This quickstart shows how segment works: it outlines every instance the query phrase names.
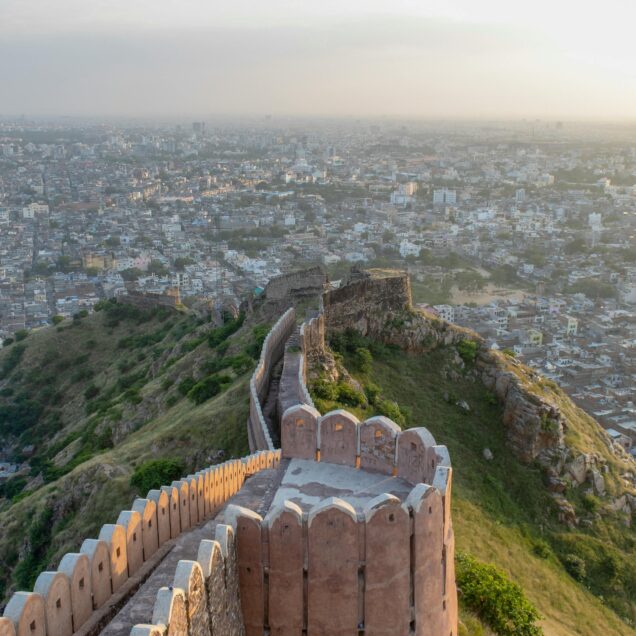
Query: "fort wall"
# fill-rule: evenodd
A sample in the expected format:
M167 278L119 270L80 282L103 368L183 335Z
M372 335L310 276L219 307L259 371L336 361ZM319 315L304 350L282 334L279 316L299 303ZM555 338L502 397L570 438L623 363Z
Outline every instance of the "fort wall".
M264 341L259 361L250 381L250 414L248 422L248 436L251 451L264 450L274 450L274 445L262 409L262 402L268 391L271 378L271 372L274 365L283 355L285 344L296 326L295 310L291 307L283 314L270 331Z
M121 512L116 523L103 525L98 539L86 539L77 553L65 554L57 570L42 572L37 578L33 592L16 592L9 601L0 620L0 636L28 635L47 636L70 636L74 634L95 634L104 620L103 609L113 603L113 597L121 598L134 576L177 536L216 514L229 498L240 490L245 479L256 472L277 466L280 460L280 451L260 451L249 456L208 467L169 486L149 491L147 498L135 498L131 510ZM190 581L183 591L162 591L155 607L158 620L189 620L192 624L201 622L208 612L207 601L203 600L202 585L212 585L216 599L231 593L236 597L232 604L228 600L224 606L236 608L231 618L226 612L215 622L227 625L229 620L239 625L242 620L236 613L238 602L238 578L233 589L226 588L226 576L220 577L219 568L226 568L225 562L228 554L234 559L232 540L224 539L225 552L216 553L214 545L201 567L183 567L176 572L177 589L185 581ZM164 634L140 629L133 633ZM190 633L204 634L209 633L204 630ZM195 595L199 600L193 605ZM216 633L239 633L229 631Z

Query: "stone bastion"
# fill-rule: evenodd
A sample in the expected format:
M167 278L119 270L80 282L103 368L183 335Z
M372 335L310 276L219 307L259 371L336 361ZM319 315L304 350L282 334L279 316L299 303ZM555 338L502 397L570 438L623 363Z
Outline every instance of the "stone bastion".
M285 354L285 344L297 327L293 308L284 313L269 334L250 387L250 442L255 454L209 467L140 498L112 524L103 526L97 538L85 540L78 552L65 555L55 571L40 573L32 592L15 592L0 619L0 636L61 636L97 634L147 636L376 635L457 636L457 607L451 503L452 467L446 447L437 443L426 427L404 430L386 417L373 417L363 422L347 411L338 410L322 415L313 407L305 382L304 348L324 339L323 305L317 317L300 327L300 345L292 382L280 421L281 450L274 450L261 410L272 366Z

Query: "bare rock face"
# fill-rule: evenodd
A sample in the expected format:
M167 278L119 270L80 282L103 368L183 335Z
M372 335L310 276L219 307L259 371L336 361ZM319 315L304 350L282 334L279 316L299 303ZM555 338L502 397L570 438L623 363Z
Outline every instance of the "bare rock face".
M537 460L545 466L553 465L555 457L554 451L564 447L564 432L567 424L559 409L541 397L527 390L516 375L505 368L492 352L483 349L478 355L476 362L476 368L486 388L492 391L504 407L503 420L510 446L520 460L527 463Z
M557 493L552 493L552 497L557 507L557 513L559 521L571 528L573 528L577 526L579 522L574 508L570 502L561 494Z

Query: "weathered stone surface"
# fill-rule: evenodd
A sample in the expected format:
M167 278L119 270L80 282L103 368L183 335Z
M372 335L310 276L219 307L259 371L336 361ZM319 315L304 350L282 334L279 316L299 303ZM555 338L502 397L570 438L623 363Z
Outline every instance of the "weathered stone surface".
M164 587L158 591L153 612L152 624L164 624L167 628L167 636L188 636L188 624L185 597L184 591L181 589Z
M356 514L354 509L344 501L336 498L330 498L313 508L308 517L308 636L351 636L357 634L358 618L358 587L359 539Z
M340 409L332 411L321 417L318 423L319 433L320 460L325 462L344 465L355 466L358 452L358 436L359 420L349 412Z
M444 599L444 575L442 566L444 542L443 531L443 507L441 495L436 489L424 484L418 484L407 498L407 505L412 510L413 520L413 549L412 553L413 593L415 616L415 636L438 636L442 634L443 624L442 616Z
M73 632L77 631L86 621L90 617L92 613L91 572L90 562L87 555L79 553L69 553L64 556L59 564L58 571L63 573L68 577L70 584L73 625Z
M219 634L228 634L228 636L243 636L245 632L240 600L240 588L236 553L235 536L231 526L220 524L216 526L215 539L219 544L225 563L225 595L226 601L223 614L220 621L220 629Z
M171 485L177 489L179 501L179 518L181 533L191 527L190 514L190 487L187 480L179 480L173 482Z
M87 539L83 543L80 549L81 553L86 554L90 562L90 575L93 600L93 609L99 609L110 597L112 592L111 581L110 556L109 547L107 541L92 539Z
M414 484L421 483L430 483L433 475L437 460L434 448L436 444L435 440L429 431L425 428L411 428L399 434L397 444L397 473L399 477Z
M301 634L303 626L303 579L304 551L302 510L295 504L286 500L283 505L272 508L265 519L269 540L269 623L271 636L291 636Z
M157 625L142 624L138 625L135 625L130 632L130 636L166 636L167 630L166 625Z
M131 576L136 573L143 563L142 521L141 515L135 511L122 511L117 520L117 524L122 526L126 532L126 550L128 566L128 575Z
M396 443L397 437L400 432L400 427L391 420L383 416L376 416L364 421L360 426L360 469L379 472L391 475L396 469Z
M45 609L47 633L62 636L71 636L73 632L71 597L70 582L68 576L61 572L42 572L38 577L34 585L34 592L41 595L45 603Z
M16 636L15 628L13 622L8 618L4 617L0 617L0 636Z
M387 494L372 500L365 510L366 534L364 602L365 614L364 619L365 635L374 636L389 636L395 634L408 634L410 618L410 591L409 587L410 567L410 520L408 512L402 505L398 498Z
M133 503L132 509L141 515L143 558L145 562L155 553L159 546L159 541L157 515L157 505L153 500L137 498ZM163 508L159 512L162 516L162 520L164 524L163 532L169 531L169 517L166 516L167 511L167 497L164 492Z
M176 569L173 585L177 588L184 589L189 632L189 636L211 636L207 606L208 602L202 568L198 562L189 560L180 560Z
M286 410L281 418L281 433L282 455L287 458L315 459L318 446L318 421L321 414L314 408L305 404L298 404Z
M170 538L174 539L174 538L178 537L181 531L181 520L180 522L181 515L180 508L181 510L179 495L179 489L174 486L164 486L160 489L165 492L169 499L170 531Z
M112 592L116 592L128 578L128 569L126 549L127 538L125 527L115 524L105 524L100 531L99 538L107 543L109 552L111 583Z
M264 610L265 606L261 535L262 517L253 511L235 506L229 506L226 512L226 520L231 516L235 518L236 538L236 554L240 588L240 599L246 636L262 636L265 622Z
M46 636L46 613L44 600L40 594L28 592L17 592L13 594L4 610L3 616L10 619L15 627L16 636Z
M148 492L148 498L155 503L155 514L157 518L157 548L161 547L170 537L170 499L167 492L160 490L152 490Z

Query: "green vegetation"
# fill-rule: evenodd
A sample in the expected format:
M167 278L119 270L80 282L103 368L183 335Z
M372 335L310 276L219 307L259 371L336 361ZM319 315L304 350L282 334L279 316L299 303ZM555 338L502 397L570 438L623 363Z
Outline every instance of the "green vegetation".
M457 350L464 363L468 365L473 365L476 359L478 348L477 342L470 340L461 340L457 345Z
M526 598L521 588L509 580L505 573L497 567L480 562L466 554L458 553L456 557L456 580L463 604L473 611L500 636L540 636L544 632L536 623L540 617L538 611Z
M363 419L378 412L378 398L394 403L406 417L402 426L426 426L439 442L447 445L455 468L453 475L453 520L458 551L494 566L522 589L525 596L543 617L537 624L548 634L593 636L599 633L636 634L631 624L636 619L633 552L635 543L633 533L615 513L609 513L599 499L574 490L566 493L580 516L598 515L592 526L571 530L558 521L554 504L545 487L542 472L537 466L520 464L510 452L502 422L502 407L474 376L469 364L463 371L455 363L457 349L441 347L425 354L410 354L352 334L340 334L331 340L338 365L352 373L352 381L364 387L368 407L347 408ZM593 431L594 424L560 393L554 394L570 424L567 433L570 443L611 458L611 454ZM464 634L516 633L499 631L476 606L468 605L462 594L460 600ZM319 410L341 407L331 392L336 383L325 382L324 377L309 384ZM356 370L355 351L362 346L372 353L372 371L363 374ZM554 383L534 378L531 387L543 396L558 390ZM605 476L608 489L613 488L614 478L612 469ZM494 461L484 460L483 448L492 450ZM463 399L471 406L468 413L456 404ZM510 366L517 374L522 365ZM320 391L327 399L317 398Z
M140 496L145 496L149 490L159 488L163 485L167 485L183 476L185 467L183 461L176 459L157 459L147 461L136 467L130 479L130 485L137 490Z
M251 353L263 336L261 326L242 329L243 317L227 319L221 328L211 328L207 320L161 308L149 311L111 301L101 301L95 314L59 323L56 327L33 332L23 341L11 344L0 352L0 435L12 461L29 463L29 473L3 482L0 488L0 601L17 583L26 590L32 582L27 576L35 576L50 563L57 562L64 552L76 551L85 537L96 536L102 524L115 521L119 511L129 506L132 496L199 469L209 462L209 456L221 450L230 458L248 453L246 422L249 407L247 386L248 375L256 363ZM44 536L40 514L45 510L53 511ZM212 349L204 345L209 334L218 344ZM34 447L23 455L24 447Z

